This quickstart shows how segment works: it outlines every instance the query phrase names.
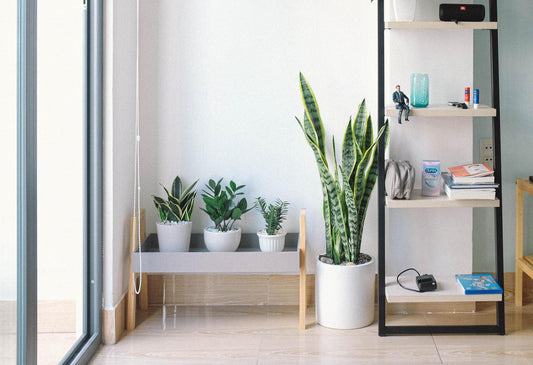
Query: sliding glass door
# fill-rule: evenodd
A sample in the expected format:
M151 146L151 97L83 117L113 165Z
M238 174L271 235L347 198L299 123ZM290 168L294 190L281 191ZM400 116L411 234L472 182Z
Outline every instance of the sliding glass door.
M57 364L83 334L83 322L84 216L85 176L84 172L86 155L84 104L84 9L81 1L64 0L38 1L37 14L37 287L37 329L38 335L37 350L38 364Z
M0 311L13 314L0 321L0 363L34 364L85 363L100 345L102 178L102 0L65 0L43 1L29 0L18 0L18 7L8 0L0 4L2 41L14 27L12 48L0 49L3 55L13 55L1 59L2 84L2 93L12 97L0 116L2 120L1 150L8 178L0 179L1 197L4 209L0 218L6 242L1 249L0 276L6 279L7 285L2 284L0 295ZM17 213L8 217L10 205ZM4 72L10 76L15 75L15 82L4 76Z

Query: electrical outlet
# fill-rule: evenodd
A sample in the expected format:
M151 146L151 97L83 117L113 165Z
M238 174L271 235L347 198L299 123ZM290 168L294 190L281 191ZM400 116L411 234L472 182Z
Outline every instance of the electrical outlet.
M481 139L480 142L480 161L486 164L490 167L493 168L493 143L492 139Z

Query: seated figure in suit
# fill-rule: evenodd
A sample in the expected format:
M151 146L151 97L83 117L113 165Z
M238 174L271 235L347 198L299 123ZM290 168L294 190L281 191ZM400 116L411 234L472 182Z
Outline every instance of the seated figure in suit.
M405 121L408 121L409 113L409 99L400 89L400 85L396 85L396 90L393 94L393 101L397 110L399 110L398 119L398 123L401 124L401 118L403 110L405 110Z

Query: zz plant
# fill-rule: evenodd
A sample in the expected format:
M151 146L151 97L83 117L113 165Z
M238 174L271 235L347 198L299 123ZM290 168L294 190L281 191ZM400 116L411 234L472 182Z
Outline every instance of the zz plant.
M196 195L194 188L198 181L195 181L192 185L185 189L182 188L182 182L178 175L174 180L170 192L166 187L162 186L167 195L167 199L166 199L153 195L153 201L162 223L168 222L191 221L194 206L194 202Z
M264 198L258 196L257 201L257 208L261 213L265 221L265 230L266 234L271 235L277 234L276 232L282 229L282 223L286 218L288 211L288 202L277 199L274 204L267 204Z
M350 119L347 125L342 145L341 156L341 163L338 165L334 137L332 138L333 164L331 170L327 158L324 126L319 111L318 103L310 86L304 76L300 73L300 88L304 106L303 122L296 118L303 132L306 139L314 154L322 184L323 198L323 212L325 223L326 247L326 255L336 264L343 262L361 263L365 261L361 256L361 242L365 218L371 194L377 180L378 161L377 156L377 144L380 138L384 138L385 147L388 143L389 125L387 120L375 139L371 119L367 112L365 100L360 103L354 120Z
M254 208L253 206L248 208L246 198L242 197L244 194L241 190L245 185L238 186L234 181L230 181L229 186L222 186L222 178L216 183L212 178L205 186L207 190L203 191L202 197L205 204L205 209L201 208L209 217L214 223L216 229L222 232L226 232L232 230L235 222L241 219L242 215Z

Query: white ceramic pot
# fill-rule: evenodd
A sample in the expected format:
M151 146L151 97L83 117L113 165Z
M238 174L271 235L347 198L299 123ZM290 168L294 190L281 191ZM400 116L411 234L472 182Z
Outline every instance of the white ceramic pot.
M204 229L204 241L208 251L215 252L231 252L236 251L240 243L241 235L241 228L234 228L233 230L225 232L221 232L217 230L213 227L209 227Z
M415 17L416 8L417 0L393 0L393 5L395 17L395 21L414 21Z
M260 230L257 234L259 238L259 244L261 251L266 252L276 252L283 251L285 242L286 231L282 230L278 231L277 234L272 235L268 235L265 230Z
M192 222L188 221L182 221L180 222L175 222L157 223L157 231L159 247L160 252L188 252L189 250L191 234Z
M364 264L344 266L324 263L317 257L316 266L315 287L316 319L319 324L326 327L338 329L350 329L368 326L374 321L375 306L374 302L375 288L375 263L374 259Z

